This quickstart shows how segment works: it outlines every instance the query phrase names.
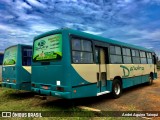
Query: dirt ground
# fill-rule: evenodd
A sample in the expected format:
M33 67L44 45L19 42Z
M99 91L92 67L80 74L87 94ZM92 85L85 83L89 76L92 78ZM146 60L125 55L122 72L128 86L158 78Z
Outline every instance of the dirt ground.
M97 97L86 98L78 99L72 101L71 104L75 106L83 106L91 108L94 108L103 111L159 111L158 115L159 113L160 115L160 78L159 78L155 80L154 81L152 85L143 84L139 85L129 88L123 90L123 93L121 97L117 99L113 99L111 95L111 94L104 95ZM63 99L59 99L61 100L56 100L56 105L65 107L63 106L70 106L68 101ZM158 73L158 76L160 76L160 70ZM160 119L160 117L156 118L153 119Z

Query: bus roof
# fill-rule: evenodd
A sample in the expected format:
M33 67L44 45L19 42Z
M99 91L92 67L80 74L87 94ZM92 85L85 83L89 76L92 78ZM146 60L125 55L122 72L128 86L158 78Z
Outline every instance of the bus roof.
M19 46L17 45L24 46L28 46L32 47L32 45L20 44L17 44L10 46L5 49L6 50L14 46Z
M133 48L134 49L138 49L143 51L154 52L152 49L148 49L140 46L138 46L131 44L123 42L117 41L118 40L114 40L107 38L106 38L99 36L88 33L83 32L76 30L75 30L68 28L61 28L63 29L58 29L47 32L42 34L35 37L34 40L50 35L61 32L66 31L69 33L74 34L72 35L84 36L84 37L98 41L106 42L110 44L117 45L125 47Z

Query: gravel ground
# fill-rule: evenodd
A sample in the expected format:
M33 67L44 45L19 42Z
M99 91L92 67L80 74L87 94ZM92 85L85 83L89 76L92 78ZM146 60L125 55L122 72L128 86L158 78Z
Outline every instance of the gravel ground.
M84 98L80 99L70 100L60 99L52 101L50 102L55 104L58 106L68 107L73 106L83 106L96 109L103 111L159 111L159 115L160 113L160 78L159 78L155 80L154 81L152 85L143 84L128 88L123 90L123 93L121 97L117 99L113 99L111 95L111 94L104 95L97 97ZM156 117L158 118L153 118L156 119L160 119L160 117ZM159 75L157 76L160 76L160 71L158 73ZM145 117L144 119L146 119Z

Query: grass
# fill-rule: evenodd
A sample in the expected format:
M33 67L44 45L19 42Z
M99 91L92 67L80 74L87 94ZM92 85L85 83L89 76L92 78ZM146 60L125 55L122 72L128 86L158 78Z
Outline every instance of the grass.
M72 101L62 99L54 100L43 100L38 98L34 96L35 94L30 92L13 90L12 89L4 88L0 87L0 111L13 111L13 112L17 111L22 112L29 111L31 112L36 111L40 112L45 111L50 111L55 115L52 115L57 117L51 117L33 118L12 118L14 120L21 120L19 119L28 120L42 120L40 119L47 120L70 120L98 120L100 119L105 120L107 119L112 120L116 119L123 120L133 120L138 118L134 118L116 117L97 117L102 115L100 114L95 114L91 111L85 112L76 106ZM6 118L6 120L10 120L11 118ZM70 117L71 115L77 117ZM65 112L65 111L69 111L70 112ZM133 109L133 107L130 108ZM80 116L82 117L79 117ZM87 117L88 116L90 117Z

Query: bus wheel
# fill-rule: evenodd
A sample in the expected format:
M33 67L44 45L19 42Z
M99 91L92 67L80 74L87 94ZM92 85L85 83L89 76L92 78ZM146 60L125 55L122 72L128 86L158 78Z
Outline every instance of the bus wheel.
M113 81L112 88L112 95L114 99L115 97L115 99L120 97L122 93L122 87L121 83L118 79L114 79Z
M149 79L148 85L152 85L153 83L153 75L151 75L150 74Z

